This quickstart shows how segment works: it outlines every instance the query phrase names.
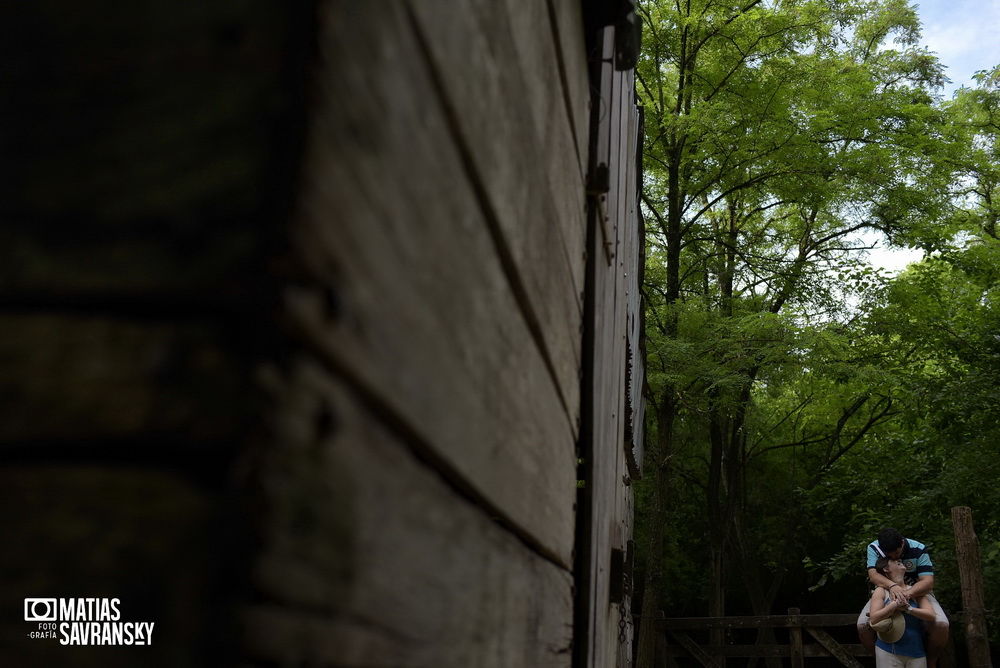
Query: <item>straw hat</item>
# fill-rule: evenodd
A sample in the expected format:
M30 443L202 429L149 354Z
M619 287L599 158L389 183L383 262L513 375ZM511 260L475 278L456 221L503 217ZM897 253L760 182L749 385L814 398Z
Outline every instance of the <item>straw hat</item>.
M879 637L882 641L890 644L898 641L902 636L905 630L905 620L901 612L897 611L888 617L871 624L872 629L876 631Z

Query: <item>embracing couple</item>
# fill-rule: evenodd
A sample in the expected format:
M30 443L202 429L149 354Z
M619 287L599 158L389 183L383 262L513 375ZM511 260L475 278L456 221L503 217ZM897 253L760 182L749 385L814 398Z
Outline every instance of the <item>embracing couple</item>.
M933 566L925 545L916 540L904 538L895 528L885 528L879 532L877 540L869 544L867 550L868 575L875 588L871 598L858 619L858 631L861 641L876 657L876 668L936 668L938 659L948 639L949 623L943 610L933 594L934 579Z

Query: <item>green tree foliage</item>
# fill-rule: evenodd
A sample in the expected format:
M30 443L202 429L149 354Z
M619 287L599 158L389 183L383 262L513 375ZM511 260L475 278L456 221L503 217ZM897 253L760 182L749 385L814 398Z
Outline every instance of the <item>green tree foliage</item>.
M949 509L957 504L972 507L983 551L987 601L1000 597L1000 462L997 445L1000 441L1000 263L1000 244L996 232L995 192L1000 164L1000 130L995 115L1000 103L995 71L980 73L977 89L961 89L953 100L943 105L947 124L943 131L953 140L946 158L956 171L949 188L950 207L941 218L937 235L928 235L929 224L919 230L933 254L898 277L886 289L878 305L864 314L864 335L885 348L885 370L900 416L889 428L867 440L855 454L830 471L805 499L814 517L825 516L841 528L844 544L822 563L810 565L835 581L852 572L857 553L853 548L884 524L896 524L912 535L933 544L938 573L936 587L945 606L953 611L962 609ZM878 484L872 485L872 473L889 464L906 476L877 476ZM1000 618L994 613L990 621L994 644L1000 639Z

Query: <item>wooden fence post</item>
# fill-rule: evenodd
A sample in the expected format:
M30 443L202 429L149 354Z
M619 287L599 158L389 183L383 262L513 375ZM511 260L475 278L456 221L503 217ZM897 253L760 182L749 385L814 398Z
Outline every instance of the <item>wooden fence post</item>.
M802 626L799 624L792 624L789 628L791 653L791 668L804 668L804 655L802 633ZM791 616L796 616L800 614L800 608L789 608L787 613Z
M971 508L962 506L951 508L960 574L966 632L966 642L968 650L970 668L992 668L989 646L985 612L983 583L978 540L973 527Z

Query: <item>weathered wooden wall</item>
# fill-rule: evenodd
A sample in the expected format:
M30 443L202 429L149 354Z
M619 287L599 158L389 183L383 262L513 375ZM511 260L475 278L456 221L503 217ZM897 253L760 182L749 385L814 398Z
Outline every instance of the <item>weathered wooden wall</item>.
M315 97L299 202L291 233L303 280L288 292L288 318L298 346L294 368L274 370L275 421L282 426L263 471L268 505L266 552L254 576L265 600L250 609L249 651L259 661L411 666L569 666L572 643L574 515L585 226L584 157L588 106L579 13L563 4L567 44L560 43L548 6L534 2L485 0L463 4L330 2L322 5ZM298 515L312 514L308 533L298 528ZM313 486L329 495L323 501L302 491ZM313 428L321 415L330 415L328 429ZM559 62L576 62L576 72L561 71Z
M580 0L474 0L466 3L325 1L79 5L42 0L13 14L1 29L6 59L0 194L0 358L3 362L0 413L0 526L12 544L0 558L0 609L20 612L23 597L120 596L127 618L159 623L151 648L70 648L26 638L18 618L0 625L0 665L160 665L629 666L628 592L621 566L631 533L631 480L641 465L641 338L637 282L642 236L636 208L635 149L640 129L628 69L589 55ZM596 168L608 176L606 187L594 187Z
M620 53L625 25L604 27L594 48L601 54L593 65L593 79L599 91L593 111L594 135L592 139L588 252L588 292L586 326L582 455L587 486L580 508L580 547L582 554L579 577L583 611L578 623L578 664L582 666L630 666L632 641L631 586L633 511L632 479L639 477L642 458L644 358L640 336L642 316L639 288L644 236L638 205L640 177L636 152L641 151L641 115L635 104L634 73Z

